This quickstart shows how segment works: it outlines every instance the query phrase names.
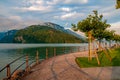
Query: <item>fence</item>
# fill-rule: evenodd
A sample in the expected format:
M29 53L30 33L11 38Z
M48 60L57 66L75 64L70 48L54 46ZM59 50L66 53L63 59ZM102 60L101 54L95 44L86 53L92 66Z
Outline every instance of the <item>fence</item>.
M42 55L39 55L43 53L39 53L38 49L36 52L36 57L35 55L34 60L31 61L29 58L29 57L28 53L27 55L24 55L16 59L8 64L3 68L0 70L0 73L5 70L6 70L6 78L5 76L4 80L12 80L14 78L20 78L24 76L24 75L29 73L31 68L36 65L40 63L40 58L41 60L40 56ZM68 47L70 48L66 47L62 47L59 51L62 51L62 54L71 53L83 51L87 50L87 47L85 46L80 46L82 47L78 46L76 47ZM48 48L45 49L45 59L47 59L58 55L62 55L57 53L59 53L57 50L59 49L54 47L52 49L53 54L52 52L52 57L50 52L49 54L50 49ZM17 66L16 67L12 72L11 70L11 65L17 61L21 59L25 59L25 61ZM20 69L24 64L25 68L26 69L20 70ZM15 73L18 75L20 76L15 77L14 73L15 75Z

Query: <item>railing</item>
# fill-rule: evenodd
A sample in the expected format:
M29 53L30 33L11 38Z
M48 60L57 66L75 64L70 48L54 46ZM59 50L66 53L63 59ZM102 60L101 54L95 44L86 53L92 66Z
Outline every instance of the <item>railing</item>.
M5 67L0 70L0 73L6 69L6 78L4 78L3 80L14 80L13 78L16 76L18 76L19 75L19 78L22 77L23 75L29 73L30 70L30 67L32 67L31 64L34 63L34 65L39 64L39 56L38 56L38 52L36 53L36 62L35 61L32 61L31 63L29 63L29 58L28 55L24 55L16 59L8 64ZM11 72L11 65L22 58L25 58L26 59L25 62L23 62L22 64L20 64ZM24 70L21 70L21 71L17 72L17 70L19 70L19 68L21 68L23 65L26 65L26 68ZM21 76L18 74L21 73ZM17 75L14 75L17 74ZM21 72L22 72L22 73ZM16 78L17 78L17 77Z
M29 63L30 59L29 61L29 56L28 55L24 55L16 59L8 64L3 68L0 70L0 73L5 70L6 70L6 78L3 79L8 80L12 80L12 78L15 78L15 75L14 75L17 71L20 73L17 74L21 73L21 76L20 74L19 78L23 76L24 76L24 75L29 73L31 68L32 67L40 63L40 59L39 56L40 58L39 53L37 50L36 55L35 60L34 60L30 62ZM85 46L80 47L80 45L78 48L78 45L75 49L75 51L73 47L69 47L69 49L66 49L64 46L62 49L63 54L67 53L65 52L69 50L69 53L78 52L82 51L86 51L87 49L87 47ZM17 61L21 59L25 59L25 61L17 66L11 73L11 65ZM49 52L48 48L46 48L45 59L51 58L49 56ZM53 48L53 56L52 57L59 55L58 53L57 55L57 48ZM18 71L20 68L24 65L25 65L25 69L21 70L22 71ZM17 76L16 78L18 78Z

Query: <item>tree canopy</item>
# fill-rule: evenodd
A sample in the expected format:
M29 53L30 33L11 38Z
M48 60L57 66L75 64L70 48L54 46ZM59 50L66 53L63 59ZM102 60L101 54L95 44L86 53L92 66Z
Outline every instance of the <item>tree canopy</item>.
M76 24L72 24L72 29L76 31L77 30L79 30L87 34L88 37L88 32L91 32L91 35L95 38L99 40L102 40L104 38L107 40L113 40L118 41L119 40L120 42L120 35L114 33L116 32L112 30L112 31L106 29L109 28L111 25L106 22L108 21L103 19L103 15L99 15L98 12L99 11L94 10L93 13L95 14L89 15L88 16L88 17L84 19L81 21L80 21Z
M120 0L116 0L116 9L119 9L120 7Z

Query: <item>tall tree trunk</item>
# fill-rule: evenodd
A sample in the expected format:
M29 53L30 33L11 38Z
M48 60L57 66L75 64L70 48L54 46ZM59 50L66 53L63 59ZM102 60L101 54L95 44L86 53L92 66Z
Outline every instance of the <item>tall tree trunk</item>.
M98 50L101 51L102 50L101 47L101 40L99 40Z
M89 56L88 60L92 60L92 56L91 47L91 40L92 34L91 36L91 31L89 31L88 34L88 38L89 42L88 49L89 50L88 55Z

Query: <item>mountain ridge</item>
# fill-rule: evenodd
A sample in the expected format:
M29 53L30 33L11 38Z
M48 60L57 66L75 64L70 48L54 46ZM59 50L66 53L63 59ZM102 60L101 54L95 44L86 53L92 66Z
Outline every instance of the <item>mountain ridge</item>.
M73 36L78 37L79 39L82 39L85 40L85 38L82 37L76 33L70 30L66 29L64 27L60 26L61 25L55 24L55 23L51 23L51 22L44 22L44 23L41 23L37 25L42 26L44 27L45 26L58 30L59 31L66 33L67 34L73 35ZM16 33L17 33L17 31L19 31L19 30L10 30L6 32L2 32L2 33L0 33L0 35L3 35L0 37L0 41L1 43L12 43L12 41ZM35 26L34 25L31 25L32 27L35 27L36 25ZM27 29L28 27L23 28L23 29ZM9 35L5 35L9 33ZM21 31L22 29L20 29ZM12 32L14 33L12 34ZM29 26L30 27L30 26ZM11 35L10 34L11 34ZM11 38L11 39L10 39Z

